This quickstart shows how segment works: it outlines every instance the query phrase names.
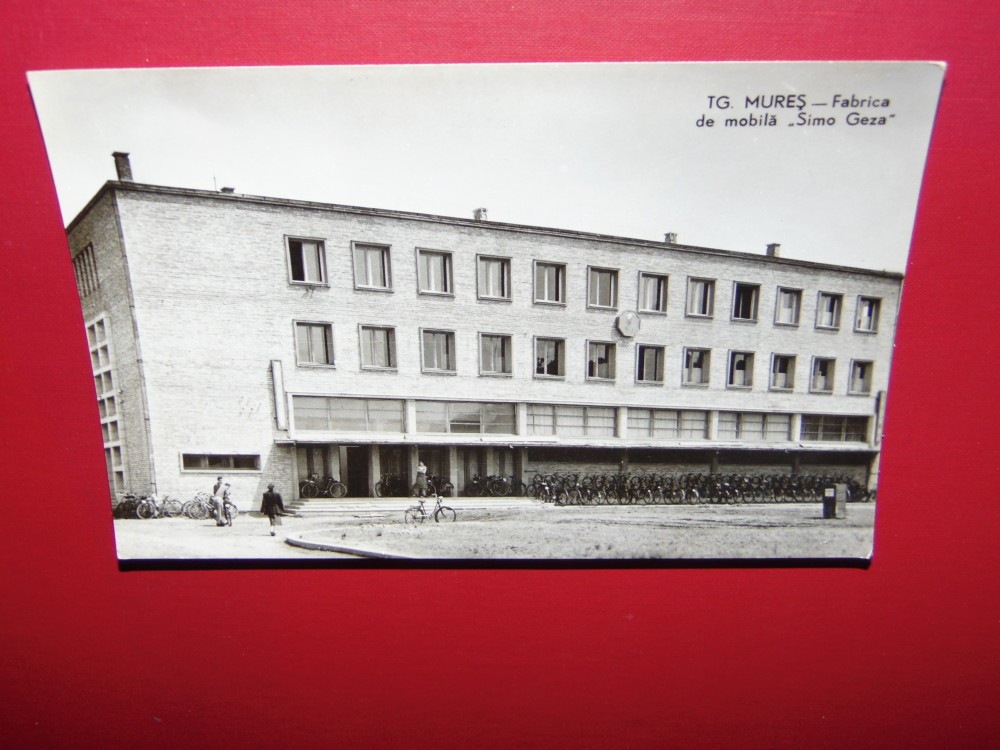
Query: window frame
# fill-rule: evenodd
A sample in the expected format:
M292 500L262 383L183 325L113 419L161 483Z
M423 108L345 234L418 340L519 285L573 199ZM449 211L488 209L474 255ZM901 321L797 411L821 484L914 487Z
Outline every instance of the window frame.
M866 397L871 396L874 383L873 379L874 365L874 360L852 359L850 365L847 388L848 395ZM855 371L857 366L863 366L869 367L868 378L868 386L867 390L855 390L853 387L855 380Z
M567 303L567 264L549 261L535 260L534 259L532 269L533 304L565 307ZM556 268L556 286L559 298L554 300L550 299L542 299L539 297L538 280L538 270L540 266Z
M661 386L665 384L666 380L666 347L663 345L638 343L635 348L636 354L635 383L639 385ZM654 365L654 369L658 369L660 372L660 379L646 379L640 376L645 372L645 363L642 355L645 350L652 350L656 352L658 362Z
M768 379L769 390L780 392L790 392L794 391L795 386L797 363L797 356L790 354L772 353ZM789 375L790 385L786 386L776 386L774 383L775 367L779 358L784 358L789 360Z
M743 350L730 350L727 359L727 374L726 387L735 390L752 390L754 384L755 352ZM746 382L743 384L736 384L733 382L735 369L736 357L743 355L746 364L744 368Z
M619 306L619 287L620 269L600 266L587 266L587 308L599 310L617 310ZM610 280L610 304L606 305L593 301L592 296L593 296L595 276L599 274L607 274ZM598 292L600 292L600 284L598 284Z
M456 332L452 330L433 328L420 328L421 373L434 374L453 375L457 374L457 339ZM428 367L425 358L425 342L424 337L428 334L445 334L450 344L449 349L450 369L436 368Z
M815 328L821 330L835 331L840 330L843 312L843 294L839 293L818 291L817 302ZM835 320L832 325L827 325L820 322L820 317L823 312L823 302L824 298L829 298L836 301Z
M480 332L478 336L479 370L480 377L496 377L509 378L513 376L513 335L509 334L488 332ZM506 371L490 371L484 370L483 353L483 341L484 337L498 338L505 340L505 351L508 368Z
M391 262L391 245L360 241L351 241L351 248L352 268L354 276L354 289L362 291L393 292L393 284ZM384 286L362 283L359 274L357 251L362 248L367 249L377 249L383 257L383 265L385 270L386 282ZM366 276L367 274L367 263L366 265Z
M284 235L286 267L288 283L298 286L317 287L329 287L328 268L326 254L326 240L322 238L310 237L298 235ZM317 258L320 276L320 280L316 281L305 279L299 280L294 278L291 242L306 243L315 243L317 247Z
M512 274L513 270L512 257L484 254L476 254L476 287L477 299L486 301L507 302L512 302ZM506 295L502 296L495 296L484 293L481 282L481 265L484 261L495 262L500 262L503 269L503 275L502 284L505 288Z
M566 339L557 337L545 336L535 336L533 339L533 365L532 370L534 379L549 380L565 380L566 374ZM556 347L556 351L561 372L556 374L542 373L538 373L538 348L539 342L554 342Z
M869 334L877 334L881 312L881 308L882 298L876 297L869 295L858 295L856 309L854 331L858 333ZM861 317L862 305L866 302L874 304L874 313L872 317L872 326L868 328L861 326Z
M732 304L730 309L731 315L731 321L745 323L757 323L759 318L759 312L761 293L761 285L750 282L734 281L733 286ZM742 297L741 291L751 293L751 317L737 317L737 303Z
M615 383L617 379L617 346L615 342L603 340L588 340L586 342L586 360L585 379L589 382ZM606 377L590 374L591 366L591 346L604 346L609 347L610 357L610 376Z
M398 353L396 345L396 328L392 326L358 323L359 356L359 366L362 371L371 371L394 372L398 370ZM365 334L366 330L371 331L378 330L388 332L387 344L392 361L390 365L386 366L370 364L366 365L364 361L364 355L367 345Z
M711 348L701 347L684 347L682 354L682 367L681 371L683 387L689 387L704 388L709 386L711 382L710 374L711 372ZM688 380L689 364L688 366L689 353L700 352L704 354L706 360L705 364L702 368L703 376L702 380L698 381L692 381Z
M434 297L451 298L455 297L455 286L453 253L450 251L427 248L415 247L417 270L416 276L417 290L418 294ZM446 288L443 292L424 288L426 281L423 274L421 260L423 256L441 256L445 262L445 284Z
M835 388L836 364L836 358L832 357L813 356L812 361L812 365L810 370L809 387L809 392L814 394L829 395L833 393ZM821 389L815 387L817 365L822 362L828 362L830 366L831 371L827 378L829 381L829 388Z
M336 362L334 328L334 324L329 321L294 319L293 324L293 329L295 348L296 367L315 367L336 369ZM328 351L328 362L304 361L300 358L300 346L299 335L300 327L309 327L313 328L320 327L324 328L325 334L325 341ZM312 340L310 336L309 342L311 347Z
M687 294L685 302L685 317L704 319L714 319L714 306L716 287L716 279L704 277L695 277L689 276L687 279ZM706 296L708 300L707 308L707 312L692 312L692 288L695 283L705 284L707 292Z
M801 320L803 289L779 286L776 293L775 306L774 325L792 328L799 327ZM779 320L779 314L782 308L781 303L784 294L793 294L796 300L794 322L787 322Z
M187 472L196 473L214 473L221 472L245 474L262 472L261 454L257 453L238 454L227 453L185 452L181 451L179 455L180 471L183 473ZM228 459L229 466L216 466L190 467L185 465L185 459L190 458L207 458ZM255 468L243 468L234 465L237 457L254 459Z
M666 315L668 311L669 297L669 274L665 274L653 272L639 271L637 283L638 288L637 293L637 311L641 313L646 313L656 315ZM658 295L660 306L656 308L649 308L643 307L644 293L644 281L647 279L656 279L660 282Z

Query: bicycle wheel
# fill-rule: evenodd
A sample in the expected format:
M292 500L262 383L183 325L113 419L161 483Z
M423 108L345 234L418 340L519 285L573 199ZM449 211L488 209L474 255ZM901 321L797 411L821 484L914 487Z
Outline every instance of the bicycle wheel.
M164 517L173 518L182 514L182 504L178 500L171 498L165 498L162 505L162 513Z
M341 498L345 497L347 493L347 489L345 485L339 481L333 483L330 487L330 493L333 498Z
M575 488L569 491L569 504L580 505L584 503L584 497L580 491L581 490L575 489Z
M318 486L313 482L304 482L300 488L300 495L304 498L315 498L318 494Z
M420 508L410 508L405 511L404 516L404 523L411 524L422 523L426 515L418 509Z
M374 491L376 497L382 497L385 495L386 489L384 482L380 481L375 484Z
M450 482L446 482L443 487L441 493L442 497L450 497L454 496L455 490L454 484Z
M206 504L199 502L194 502L190 510L190 517L195 520L203 520L209 517L210 512L208 507Z
M156 517L156 507L150 500L144 500L139 503L136 509L136 514L140 519L147 520Z
M435 510L434 517L435 522L455 522L457 515L454 509L448 506L442 506Z

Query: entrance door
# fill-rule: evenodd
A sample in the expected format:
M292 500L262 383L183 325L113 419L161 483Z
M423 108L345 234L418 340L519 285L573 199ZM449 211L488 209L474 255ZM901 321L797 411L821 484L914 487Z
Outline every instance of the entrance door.
M367 497L372 495L373 491L369 486L368 480L369 464L369 448L365 446L348 446L346 450L347 456L348 479L347 483L348 497Z

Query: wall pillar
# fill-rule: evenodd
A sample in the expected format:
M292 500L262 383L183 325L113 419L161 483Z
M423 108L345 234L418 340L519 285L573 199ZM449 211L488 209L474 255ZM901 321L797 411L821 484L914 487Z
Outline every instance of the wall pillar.
M369 496L375 496L374 487L381 479L381 455L380 446L376 444L371 444L369 448L368 475L367 479Z

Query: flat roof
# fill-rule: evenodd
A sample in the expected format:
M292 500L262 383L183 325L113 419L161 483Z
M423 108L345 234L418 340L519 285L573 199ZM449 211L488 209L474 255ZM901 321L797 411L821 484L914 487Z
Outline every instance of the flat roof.
M97 192L87 204L65 228L68 235L105 193L117 190L122 191L238 202L277 207L295 208L426 222L501 231L612 243L652 249L667 249L698 254L742 259L781 265L868 275L901 281L905 277L902 273L795 259L676 243L670 243L571 230L412 212L236 193L175 187L109 180Z

